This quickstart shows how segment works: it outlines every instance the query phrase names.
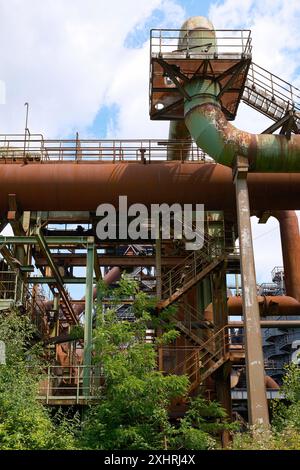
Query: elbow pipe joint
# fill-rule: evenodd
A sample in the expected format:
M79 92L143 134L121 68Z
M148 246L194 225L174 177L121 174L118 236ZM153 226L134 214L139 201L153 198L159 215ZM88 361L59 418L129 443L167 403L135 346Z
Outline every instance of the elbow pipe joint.
M219 100L220 86L216 80L208 78L195 77L183 85L188 96L184 103L184 114L186 126L197 145L219 163L232 168L235 164L237 156L242 156L247 158L250 170L261 172L300 172L300 135L293 135L289 140L285 135L262 134L254 134L240 130L228 122L221 108ZM201 21L197 22L192 19L184 24L184 28L201 29ZM199 47L201 47L201 39L199 39Z

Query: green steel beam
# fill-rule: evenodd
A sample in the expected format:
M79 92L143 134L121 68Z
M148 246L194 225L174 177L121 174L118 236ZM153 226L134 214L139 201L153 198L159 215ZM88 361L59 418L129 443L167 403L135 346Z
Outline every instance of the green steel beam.
M50 236L46 237L43 237L47 245L71 244L78 245L87 244L88 237L79 236L79 237L75 236L71 236L67 237L63 236L55 236L51 237ZM0 236L0 244L39 244L38 240L36 236Z
M83 387L84 395L89 395L90 387L90 367L91 363L92 343L93 298L93 283L94 261L94 237L89 237L87 245L87 255L86 278L85 308L84 338L84 343L83 366L85 366L83 372Z
M68 295L64 287L64 282L62 277L53 259L50 251L47 245L47 242L43 236L40 228L36 228L36 238L41 250L48 261L49 267L50 267L56 281L57 288L61 296L71 318L74 323L77 324L78 320L76 316L72 306Z

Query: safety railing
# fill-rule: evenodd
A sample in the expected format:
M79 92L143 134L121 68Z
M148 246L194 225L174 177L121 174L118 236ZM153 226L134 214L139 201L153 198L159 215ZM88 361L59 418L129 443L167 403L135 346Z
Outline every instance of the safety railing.
M15 300L16 294L16 274L14 271L10 271L4 270L6 271L0 271L0 299L5 300Z
M276 283L263 283L259 285L258 294L259 295L267 296L282 295L284 294L284 288L279 285Z
M188 303L184 302L179 304L180 306L180 310L185 314L183 319L178 318L175 316L170 319L175 321L181 324L187 332L192 333L196 331L194 330L199 330L199 326L205 329L210 329L210 322L205 320L199 316L199 311L195 307Z
M191 389L197 386L228 359L231 345L231 339L230 328L226 325L209 337L201 346L189 348L184 347L180 348L175 347L174 350L179 349L184 355L184 359L166 372L169 374L182 375L187 375L190 381L190 385ZM241 341L241 346L243 343L243 338Z
M247 394L247 390L245 389L234 389L236 390L231 390L231 396L232 400L247 400L248 395ZM269 389L266 391L266 395L268 400L279 399L284 399L284 392L283 394L280 390L274 389Z
M275 266L271 272L271 277L274 283L275 281L276 283L284 281L284 267L280 266Z
M251 30L193 30L171 29L152 29L150 33L150 51L151 57L162 57L170 55L174 58L217 58L221 56L242 55L250 55L252 51L251 34Z
M279 336L274 346L277 347L278 355L281 354L281 349L286 348L290 349L292 344L294 340L299 338L300 340L300 332L297 331L292 333L287 333Z
M213 237L205 237L203 248L198 251L194 251L184 259L184 262L171 269L166 273L162 275L162 299L167 298L172 296L177 291L182 288L194 278L214 261L221 260L222 258L233 254L237 256L239 252L237 247L232 248L226 248L226 249L213 239Z
M59 366L50 366L47 368L45 376L40 383L38 398L48 404L67 401L72 401L73 404L79 404L86 400L94 400L99 399L104 382L104 377L102 369L100 366L89 366L78 365L69 367ZM84 377L88 377L88 381L84 381Z
M40 136L32 135L25 140L24 135L0 135L0 163L18 163L22 161L29 163L74 162L98 162L105 163L139 162L143 163L158 162L167 160L170 153L175 160L191 162L213 162L213 160L208 156L194 143L184 140L154 140L150 139L132 140L106 140L84 139L47 140ZM188 152L188 160L185 159Z
M23 283L24 295L24 305L26 310L30 315L32 321L36 328L39 333L43 338L47 336L49 332L48 321L48 313L45 307L45 295L43 295L43 290L41 286L33 286L31 287L25 283Z
M285 115L288 110L296 111L297 123L300 123L300 90L289 83L261 67L256 64L252 63L249 69L245 86L242 98L246 103L258 109L268 116L274 119L279 119Z

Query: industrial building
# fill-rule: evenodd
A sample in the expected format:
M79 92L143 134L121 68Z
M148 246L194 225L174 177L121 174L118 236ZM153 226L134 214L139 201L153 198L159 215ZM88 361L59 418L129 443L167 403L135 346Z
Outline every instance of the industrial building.
M108 285L114 285L124 270L140 283L141 288L157 299L157 315L170 305L177 305L176 327L181 334L175 343L158 351L158 369L167 374L188 374L190 381L190 395L202 393L209 398L217 398L230 414L236 409L251 424L269 425L268 399L278 395L284 364L296 359L300 342L300 259L298 219L295 210L300 209L300 90L252 62L251 30L217 30L205 17L193 17L186 21L180 30L150 30L150 119L171 121L167 139L105 140L81 139L51 140L32 134L26 126L25 135L0 135L0 232L10 223L14 236L0 236L0 312L3 316L12 307L24 310L36 324L40 337L51 346L52 361L47 380L41 389L40 398L48 406L73 405L83 406L92 402L97 375L92 364L93 305L97 294L96 284L102 277ZM97 209L100 204L110 204L120 212L119 196L127 196L127 205L141 204L150 209L151 205L204 205L201 249L186 249L189 239L173 236L177 217L173 214L171 236L166 238L159 222L154 233L148 218L142 239L132 240L118 219L115 228L117 235L115 239L100 237L96 227L101 217ZM253 214L264 224L272 216L279 220L284 267L272 271L272 282L257 286L250 220ZM242 102L272 120L274 124L257 135L238 130L232 123ZM74 341L67 337L71 326L81 322L84 314L84 341ZM119 317L134 320L129 301L118 306ZM68 287L85 284L85 297L77 299L71 296ZM234 288L228 285L229 274L242 281ZM171 412L179 415L183 409L180 403ZM197 210L193 209L192 227L197 219ZM43 286L48 286L52 295L45 296ZM160 331L149 331L149 340Z

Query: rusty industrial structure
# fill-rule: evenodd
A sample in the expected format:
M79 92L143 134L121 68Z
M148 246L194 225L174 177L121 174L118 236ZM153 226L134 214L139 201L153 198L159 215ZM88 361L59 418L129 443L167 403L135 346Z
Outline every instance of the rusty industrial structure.
M25 135L0 135L0 232L10 223L14 236L0 236L0 312L2 316L13 306L30 314L51 354L52 361L40 398L48 405L84 405L96 399L93 392L103 373L91 366L93 315L93 306L97 293L96 284L102 277L107 284L114 285L124 270L139 282L143 290L156 297L158 314L171 304L178 305L176 317L172 319L181 335L175 343L158 351L158 368L167 374L188 374L190 381L190 394L204 393L208 398L217 398L231 415L232 406L252 424L269 425L268 399L277 396L283 364L290 361L298 345L300 318L300 247L298 220L294 211L300 208L300 91L252 62L251 31L217 31L205 17L195 17L186 21L180 30L150 30L150 119L170 121L169 138L164 140L93 140L89 139L47 140L26 130ZM159 229L155 239L134 241L124 238L115 241L98 239L95 228L97 223L96 207L101 203L118 204L119 195L126 195L130 204L205 204L204 246L198 251L186 251L184 240L163 240ZM271 283L257 287L250 220L254 214L265 224L271 215L279 220L284 267L274 270ZM271 126L258 135L239 130L229 122L235 119L241 101L273 121ZM84 337L81 341L68 339L70 327L81 322L84 314ZM85 284L85 297L75 300L67 288L76 284ZM120 318L133 319L129 300L118 307ZM182 402L172 408L174 416L182 414ZM230 286L228 274L238 282ZM46 284L51 295L46 296L43 288ZM279 356L281 372L275 366Z

